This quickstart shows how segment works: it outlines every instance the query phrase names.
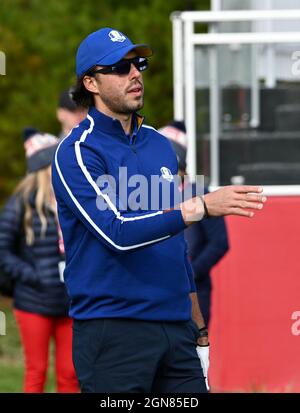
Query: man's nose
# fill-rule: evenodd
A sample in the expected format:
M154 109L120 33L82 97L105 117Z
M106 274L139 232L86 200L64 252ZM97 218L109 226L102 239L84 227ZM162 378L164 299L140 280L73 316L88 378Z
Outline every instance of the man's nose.
M131 65L129 74L131 78L136 78L141 77L141 73L132 62Z

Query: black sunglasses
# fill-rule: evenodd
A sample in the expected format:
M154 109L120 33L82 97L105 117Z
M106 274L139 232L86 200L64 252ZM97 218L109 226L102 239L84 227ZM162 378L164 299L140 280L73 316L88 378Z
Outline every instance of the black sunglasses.
M137 70L141 72L147 69L148 65L148 58L135 57L131 59L123 59L114 65L110 66L106 66L103 68L96 70L92 71L90 74L91 76L97 73L105 74L109 74L126 75L130 72L131 68L131 63L132 65L133 63Z

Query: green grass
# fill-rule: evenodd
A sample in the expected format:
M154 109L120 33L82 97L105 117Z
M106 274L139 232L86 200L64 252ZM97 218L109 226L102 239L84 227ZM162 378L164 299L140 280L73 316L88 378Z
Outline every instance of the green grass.
M24 371L23 360L23 354L17 325L13 313L11 300L6 298L0 297L0 311L4 312L6 317L6 336L0 336L0 393L19 393L23 391L23 375ZM51 354L49 364L48 378L45 391L48 392L55 392L55 383L53 367L53 347L51 344Z

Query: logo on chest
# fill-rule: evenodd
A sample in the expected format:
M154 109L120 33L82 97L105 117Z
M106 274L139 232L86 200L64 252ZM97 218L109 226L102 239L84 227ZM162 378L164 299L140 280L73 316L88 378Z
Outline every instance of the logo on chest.
M161 167L160 170L162 178L166 179L168 182L172 182L174 179L174 178L169 168L165 167Z

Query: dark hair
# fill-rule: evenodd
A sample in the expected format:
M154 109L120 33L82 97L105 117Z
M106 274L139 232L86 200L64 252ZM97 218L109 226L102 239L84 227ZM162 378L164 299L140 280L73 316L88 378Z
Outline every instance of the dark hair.
M59 97L58 106L58 108L61 108L66 109L71 112L75 112L78 109L80 109L80 106L76 105L76 104L73 99L73 87L70 87L70 88L63 91L61 93Z
M83 79L87 74L88 76L92 75L92 69L91 69L83 75L79 78L78 78L76 83L72 91L72 97L77 106L80 106L85 108L89 108L89 107L94 105L94 100L93 93L89 92L85 87L84 82L83 84Z

